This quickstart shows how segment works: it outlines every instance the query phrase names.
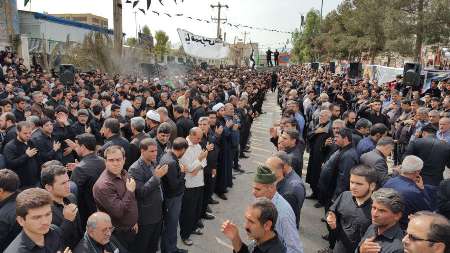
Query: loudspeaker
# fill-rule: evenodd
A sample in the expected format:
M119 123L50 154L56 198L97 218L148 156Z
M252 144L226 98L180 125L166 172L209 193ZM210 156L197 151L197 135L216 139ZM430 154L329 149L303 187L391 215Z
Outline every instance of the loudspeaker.
M59 67L59 77L61 82L65 85L70 85L74 84L75 72L75 67L71 64L61 64Z
M362 69L362 64L359 62L354 62L350 63L350 68L348 74L349 78L357 78L361 77Z
M208 67L208 63L206 62L201 62L200 66L202 69L206 71Z
M336 67L336 66L335 62L330 62L329 65L329 70L331 73L335 73Z
M311 68L316 71L319 69L319 62L315 62L311 63Z
M403 83L407 86L418 87L420 84L420 79L421 65L417 63L405 63L404 67L403 76Z

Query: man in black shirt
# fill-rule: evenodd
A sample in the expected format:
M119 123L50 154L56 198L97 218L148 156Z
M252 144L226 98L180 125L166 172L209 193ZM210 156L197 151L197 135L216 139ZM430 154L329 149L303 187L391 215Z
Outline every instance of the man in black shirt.
M63 166L57 165L52 165L42 169L41 174L41 184L51 195L53 202L51 207L52 211L52 223L59 227L62 231L62 236L64 241L64 245L71 248L75 247L81 239L82 233L80 218L78 212L78 208L76 204L76 197L70 193L69 180L66 170Z
M96 139L94 135L87 133L76 136L76 146L75 150L81 159L80 163L76 164L68 164L69 170L72 170L71 179L78 187L79 210L82 228L86 227L86 222L89 216L94 213L97 209L92 191L93 186L105 168L105 160L95 154L96 143Z
M20 226L16 223L16 205L15 200L19 192L18 191L20 184L19 178L16 173L10 170L6 169L2 169L0 172L0 252L3 252L6 248L14 239L20 232L21 230Z
M354 252L358 243L361 239L361 235L364 233L371 223L371 217L370 215L372 202L371 197L372 193L376 187L377 179L377 174L375 170L363 165L352 168L350 175L350 191L346 191L340 194L333 203L329 210L327 217L327 222L330 228L335 231L336 241L333 252L338 253Z
M116 145L122 147L125 152L126 162L125 160L124 170L128 170L130 163L129 155L130 151L130 146L129 141L120 135L120 125L119 120L118 120L114 118L107 118L104 123L101 131L102 135L106 138L105 143L101 148L99 151L99 154L103 154L106 149L111 146Z
M161 180L164 198L164 216L163 224L164 222L161 241L161 251L165 253L186 252L176 247L177 239L177 228L181 209L182 199L185 187L185 172L187 168L179 163L179 159L183 156L188 146L186 139L179 137L174 140L171 151L164 154L159 162L159 166L168 165L168 171L166 175L161 178Z
M16 172L19 176L21 183L21 188L34 187L39 181L39 168L37 158L38 149L32 146L30 141L32 128L31 122L23 121L17 124L17 138L12 140L5 146L4 150L4 154L7 168L8 168Z
M402 213L404 209L404 205L398 192L392 189L382 188L372 194L372 207L371 211L372 223L362 238L355 253L381 252L386 253L403 253L402 239L404 234L399 224L399 221L402 216Z
M63 251L63 241L57 227L52 226L52 211L51 207L52 203L52 197L47 191L37 188L32 188L19 193L16 199L16 211L17 221L23 229L7 248L4 253L36 253L40 252L55 253ZM67 247L64 253L69 252Z
M274 204L268 198L258 198L246 211L245 218L246 220L245 225L245 229L249 237L254 240L250 246L243 243L241 237L240 239L239 231L236 225L227 220L222 225L222 232L231 240L233 247L233 252L240 253L260 253L264 252L277 253L282 253L286 252L286 249L279 239L277 233L274 231L277 220L278 213Z

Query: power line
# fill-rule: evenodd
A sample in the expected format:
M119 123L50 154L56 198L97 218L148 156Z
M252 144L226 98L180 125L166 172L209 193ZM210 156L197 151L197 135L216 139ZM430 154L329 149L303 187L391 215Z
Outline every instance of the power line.
M217 18L212 18L212 21L216 21L217 23L217 38L220 39L222 38L221 33L220 27L221 21L225 21L226 23L227 19L225 18L221 18L221 9L223 8L227 8L228 10L229 6L227 5L222 5L219 1L217 5L211 5L211 8L218 8L218 14Z

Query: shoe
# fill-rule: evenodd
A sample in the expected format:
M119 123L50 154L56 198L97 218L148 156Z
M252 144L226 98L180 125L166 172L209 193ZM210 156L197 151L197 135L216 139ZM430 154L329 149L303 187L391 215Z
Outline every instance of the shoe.
M220 199L225 200L227 200L227 198L225 194L223 193L217 195Z
M320 208L324 206L319 202L318 202L315 204L314 205L315 208Z
M306 199L317 199L317 195L313 194L312 194L308 196L306 196Z
M203 215L202 214L202 218L208 220L212 220L216 217L212 214L207 212Z
M233 170L240 173L244 173L246 171L244 170L239 167L240 168L234 168Z
M242 152L239 156L239 158L241 158L246 159L250 157L248 156L247 156L243 153Z
M201 229L199 228L195 229L192 233L192 234L199 235L203 235L203 233Z
M188 250L182 249L175 249L177 250L173 253L188 253Z
M318 249L317 253L331 253L334 251L332 249L328 248L324 248L319 250Z
M214 199L210 199L209 202L209 204L213 204L214 205L219 204L219 201L218 201Z
M212 214L213 213L210 207L208 206L207 205L206 211L207 213L211 213Z
M202 221L200 219L197 223L197 227L200 228L204 228L204 225Z
M193 244L193 241L192 240L188 238L189 239L182 239L182 241L185 245L190 246L194 245Z

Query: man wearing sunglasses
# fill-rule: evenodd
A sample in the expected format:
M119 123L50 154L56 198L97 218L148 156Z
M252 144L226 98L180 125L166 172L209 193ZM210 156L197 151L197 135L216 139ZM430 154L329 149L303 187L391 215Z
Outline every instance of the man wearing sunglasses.
M444 216L427 211L420 211L413 215L410 219L403 242L404 250L405 253L446 253L450 252L450 223Z

